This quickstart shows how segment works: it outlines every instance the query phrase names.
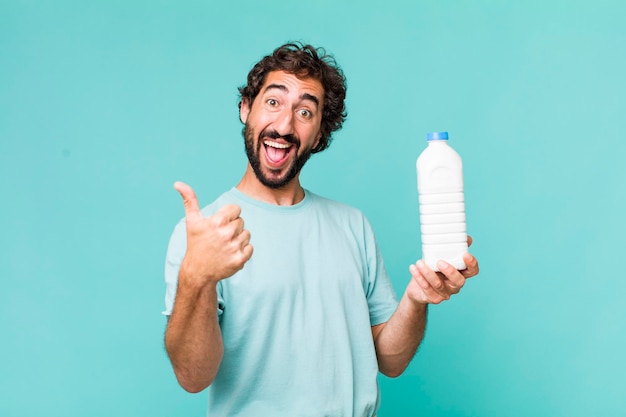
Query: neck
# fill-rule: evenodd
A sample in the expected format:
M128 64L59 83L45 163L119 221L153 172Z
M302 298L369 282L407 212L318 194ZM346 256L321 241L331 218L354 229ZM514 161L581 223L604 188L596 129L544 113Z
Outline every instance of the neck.
M271 204L286 206L294 205L302 201L305 195L299 181L299 176L297 176L285 186L278 188L272 188L265 185L260 182L249 164L248 165L246 171L236 188L243 193L255 199Z

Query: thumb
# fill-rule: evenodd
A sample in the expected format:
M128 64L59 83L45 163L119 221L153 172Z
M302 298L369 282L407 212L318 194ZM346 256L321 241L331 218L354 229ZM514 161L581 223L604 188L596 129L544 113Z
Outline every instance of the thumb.
M201 219L202 217L200 210L198 201L195 193L193 189L188 185L182 182L178 181L174 183L174 187L180 194L183 200L185 211L186 219L187 221Z

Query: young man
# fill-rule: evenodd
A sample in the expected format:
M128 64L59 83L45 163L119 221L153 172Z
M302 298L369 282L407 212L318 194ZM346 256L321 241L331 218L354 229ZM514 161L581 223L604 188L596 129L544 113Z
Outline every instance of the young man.
M345 78L331 57L308 45L285 44L257 63L248 76L248 84L241 88L240 117L245 126L244 137L249 163L240 183L201 210L191 187L179 182L174 185L183 198L186 216L176 227L170 241L166 263L166 312L169 317L165 337L166 348L179 384L189 392L198 392L209 386L209 416L374 416L379 404L377 372L393 377L402 373L414 355L424 333L428 303L438 303L459 292L466 279L478 273L478 263L469 253L463 258L468 268L461 272L442 262L439 266L443 273L436 274L421 261L410 267L411 280L398 303L369 223L359 210L317 195L301 187L298 174L311 154L327 148L333 131L340 129L345 118Z

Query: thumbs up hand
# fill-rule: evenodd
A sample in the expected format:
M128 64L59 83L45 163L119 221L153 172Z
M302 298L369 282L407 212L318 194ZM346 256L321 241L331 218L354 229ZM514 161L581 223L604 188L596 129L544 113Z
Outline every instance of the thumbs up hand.
M222 207L212 216L204 217L201 212L195 192L189 185L181 182L176 182L173 187L180 193L185 207L187 239L187 251L181 265L179 278L184 277L191 285L203 286L210 283L215 284L220 280L230 277L242 268L252 255L253 248L250 244L250 232L244 229L244 220L240 217L241 210L239 206L232 204Z

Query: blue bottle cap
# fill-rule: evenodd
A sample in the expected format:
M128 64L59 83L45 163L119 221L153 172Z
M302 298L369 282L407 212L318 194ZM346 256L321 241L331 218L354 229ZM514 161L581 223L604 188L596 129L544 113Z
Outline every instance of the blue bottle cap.
M431 132L427 134L427 139L428 141L433 140L448 140L448 132Z

